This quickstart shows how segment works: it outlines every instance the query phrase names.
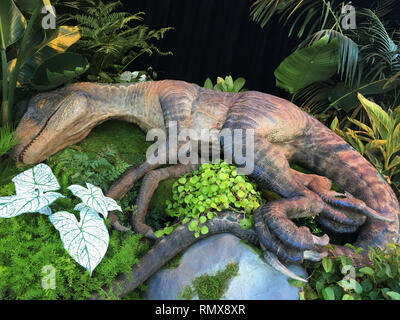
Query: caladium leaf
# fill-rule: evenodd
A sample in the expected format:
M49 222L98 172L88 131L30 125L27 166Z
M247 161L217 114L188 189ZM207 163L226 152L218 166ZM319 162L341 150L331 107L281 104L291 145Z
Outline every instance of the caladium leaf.
M44 164L40 164L32 168L23 172L12 179L15 185L16 193L17 195L38 190L42 192L59 190L60 186L55 177L50 167Z
M85 205L102 214L106 219L108 215L108 211L112 211L116 210L123 211L113 199L105 197L101 189L88 183L87 184L87 189L79 185L73 185L67 188L75 195L80 198Z
M96 211L88 207L81 206L80 217L79 223L73 214L64 211L58 212L50 216L49 218L52 223L59 232L65 249L66 249L74 260L89 271L90 275L103 258L107 250L109 242L109 234L103 220Z
M39 191L31 191L33 192L28 192L9 197L0 197L0 218L12 218L20 215L24 213L32 213L40 211L51 204L59 198L64 196L58 193L54 192L48 192L44 194Z

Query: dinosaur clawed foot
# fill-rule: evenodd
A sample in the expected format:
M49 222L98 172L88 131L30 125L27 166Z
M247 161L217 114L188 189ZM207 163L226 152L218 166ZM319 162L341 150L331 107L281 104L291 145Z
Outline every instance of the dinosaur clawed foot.
M262 247L276 255L281 261L299 264L305 260L320 261L326 254L318 252L318 248L325 246L329 244L329 237L326 235L319 237L314 235L305 227L298 227L290 220L278 211L279 204L275 202L259 208L254 214L254 226L259 238L260 243Z

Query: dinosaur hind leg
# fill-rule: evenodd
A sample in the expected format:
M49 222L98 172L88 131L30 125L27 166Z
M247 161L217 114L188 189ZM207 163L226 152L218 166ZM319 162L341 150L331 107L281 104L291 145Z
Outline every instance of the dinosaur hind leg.
M289 164L283 152L277 147L264 138L256 136L254 140L254 170L252 176L259 184L262 187L267 187L281 195L283 199L271 202L259 208L254 215L255 228L260 238L260 241L264 247L275 254L281 259L287 261L300 263L309 252L314 250L315 246L321 246L325 245L329 242L329 238L325 236L321 238L312 235L308 228L302 227L297 227L290 219L317 215L323 208L325 204L316 194L307 188L304 184L300 183L290 168Z

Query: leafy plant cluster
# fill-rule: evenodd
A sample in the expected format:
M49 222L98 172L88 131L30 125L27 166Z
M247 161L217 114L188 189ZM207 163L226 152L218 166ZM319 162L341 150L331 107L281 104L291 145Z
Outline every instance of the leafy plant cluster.
M30 1L18 0L5 0L0 2L0 35L1 67L2 115L2 126L11 125L13 118L13 109L17 88L33 87L38 90L48 90L70 81L87 70L88 66L87 60L79 55L65 51L80 38L79 29L75 26L60 25L55 29L44 29L41 24L41 11L44 5L51 6L50 0L34 0Z
M0 197L0 218L14 218L27 213L39 213L48 216L49 220L59 232L65 248L74 260L88 270L91 276L93 271L102 260L107 250L109 242L109 234L101 215L106 219L108 215L108 211L121 210L120 206L113 199L105 197L101 189L88 183L86 188L79 185L72 185L67 188L77 197L82 201L73 209L80 212L80 221L77 220L75 215L65 211L59 211L54 214L50 206L59 198L66 198L61 194L54 191L60 190L60 185L53 174L50 167L44 164L40 164L23 172L12 179L15 186L15 195L3 197Z
M1 157L7 153L10 149L17 145L17 141L14 138L14 134L7 126L0 128L0 157Z
M132 265L137 264L142 256L149 250L148 245L141 241L141 236L133 233L122 233L109 227L110 233L110 238L108 250L102 262L96 269L91 278L69 255L63 247L59 236L45 215L23 215L13 219L0 219L0 300L13 300L18 299L25 300L50 299L77 300L89 298L93 292L98 292L106 298L115 298L111 292L104 292L101 288L112 284L116 277L121 274L127 274L131 271ZM42 272L44 266L51 266L55 268L55 290L42 288L42 279L47 275ZM0 196L7 195L0 192Z
M245 82L246 82L244 78L238 78L234 81L232 77L233 76L226 76L225 79L221 78L222 77L217 77L217 81L215 85L213 83L211 79L209 78L206 79L204 84L203 87L209 89L218 91L229 92L235 92L235 93L244 91L243 86L244 88Z
M126 12L116 11L122 5L121 1L117 1L106 3L100 0L77 0L67 4L69 7L75 9L68 14L64 15L63 20L78 25L82 35L81 39L74 47L75 50L87 58L90 62L90 66L88 79L91 81L97 81L102 79L108 81L113 78L113 75L121 74L131 63L144 54L151 55L155 53L159 55L170 55L173 53L161 51L152 41L158 41L164 38L166 32L173 28L163 28L156 30L152 30L147 25L142 24L144 12L140 12L133 14ZM84 15L81 10L85 10Z
M366 251L361 248L353 248L357 254L363 253L367 255L371 265L359 268L354 266L352 260L348 257L344 256L333 258L324 258L320 263L309 263L307 266L311 274L309 278L309 283L305 285L299 281L289 280L292 285L304 288L300 293L300 298L304 300L314 300L318 299L327 300L400 300L400 244L388 244L386 249L370 248Z
M243 229L247 229L251 227L252 223L252 214L260 205L262 200L253 183L249 182L247 177L238 174L235 167L224 162L219 161L218 163L212 164L207 163L202 165L200 169L185 175L173 184L173 200L166 201L168 215L177 219L177 222L173 225L168 225L163 229L156 232L156 236L160 237L173 231L177 225L184 224L188 224L188 229L194 232L195 237L208 233L208 229L205 223L214 218L215 214L224 210L230 210L243 213L243 218L240 223Z
M115 182L130 166L128 163L123 160L114 146L110 144L106 144L98 153L91 153L70 147L62 151L50 158L47 162L52 169L55 175L59 180L63 191L70 183L75 184L80 184L87 182L97 186L104 190L108 190L111 184Z
M347 141L359 152L369 160L385 177L394 187L398 188L400 183L400 158L399 154L400 150L400 107L385 112L382 107L372 101L367 99L362 95L358 93L358 97L369 118L370 126L367 125L355 119L349 118L348 120L357 127L357 130L347 128L345 132L338 128L338 121L336 117L331 125L331 129L341 136Z
M361 105L357 99L357 93L373 96L387 110L391 106L398 104L400 97L398 88L400 84L400 61L399 48L396 42L396 31L385 23L385 17L391 10L396 1L392 0L384 0L376 2L375 10L363 8L355 8L356 28L342 28L342 20L348 14L342 11L346 3L337 0L329 1L300 0L292 1L266 0L259 0L254 2L251 14L254 19L263 26L275 15L279 16L281 21L290 25L289 35L298 30L297 37L306 39L298 46L296 51L284 60L275 72L276 84L291 94L294 101L311 113L327 117L334 114L344 118L348 115L361 120L364 116Z

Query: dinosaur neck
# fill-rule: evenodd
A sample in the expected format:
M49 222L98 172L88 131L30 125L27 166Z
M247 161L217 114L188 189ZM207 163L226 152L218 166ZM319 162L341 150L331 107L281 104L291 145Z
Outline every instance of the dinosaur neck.
M156 128L164 128L164 123L161 106L159 101L158 82L143 82L145 83L111 85L107 84L81 83L76 84L77 88L73 85L70 89L84 91L88 94L90 104L93 111L92 116L96 119L97 125L105 121L115 119L137 124L140 128L146 132L151 129Z

